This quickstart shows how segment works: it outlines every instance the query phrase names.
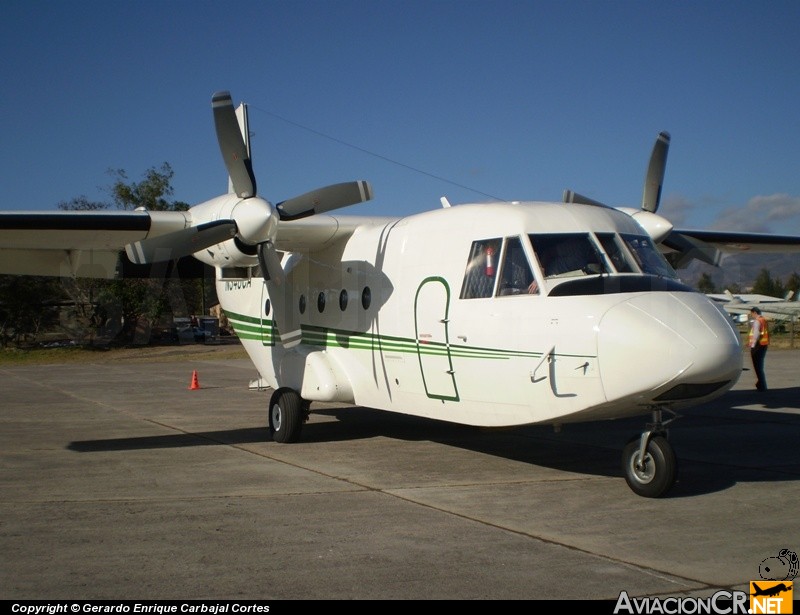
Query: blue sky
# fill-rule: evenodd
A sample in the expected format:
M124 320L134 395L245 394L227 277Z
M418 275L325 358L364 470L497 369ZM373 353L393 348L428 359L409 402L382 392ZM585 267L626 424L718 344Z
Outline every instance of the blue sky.
M359 214L404 215L439 207L441 195L454 203L482 201L490 196L508 200L559 200L567 187L612 205L638 206L648 157L659 130L672 134L661 213L682 228L716 228L800 234L800 77L800 2L684 1L350 0L242 1L235 3L173 0L116 2L6 0L0 22L1 145L0 154L0 210L46 210L79 195L107 201L108 168L124 169L136 181L149 168L168 161L175 171L175 198L194 204L226 191L227 181L215 137L210 104L212 92L223 89L250 105L254 166L261 196L276 202L326 184L365 178L373 184L375 200L346 211Z

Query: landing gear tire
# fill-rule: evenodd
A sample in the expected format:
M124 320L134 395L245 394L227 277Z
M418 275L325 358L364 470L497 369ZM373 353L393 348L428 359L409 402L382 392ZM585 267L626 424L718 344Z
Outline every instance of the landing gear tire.
M292 389L284 388L274 392L270 401L268 414L269 428L273 441L281 443L290 443L295 442L299 439L303 424L307 415L307 411L302 399L297 392Z
M641 458L641 438L637 437L630 440L623 450L622 466L626 482L635 493L643 497L656 498L663 496L675 483L677 472L677 462L673 449L665 437L661 435L655 435L649 438L643 460Z

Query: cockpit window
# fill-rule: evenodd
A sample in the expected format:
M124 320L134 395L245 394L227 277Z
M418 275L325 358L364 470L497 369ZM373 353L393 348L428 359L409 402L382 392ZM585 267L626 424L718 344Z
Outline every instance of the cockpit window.
M506 246L503 259L498 295L538 294L538 286L535 281L531 268L519 237L511 237L506 240Z
M630 257L622 246L619 237L612 233L598 233L596 235L615 270L620 273L634 273L636 271Z
M531 234L529 237L545 278L582 276L609 272L603 257L588 233L559 233L557 234Z
M474 241L471 247L460 295L460 299L487 298L493 295L502 241L499 237L494 239Z
M677 275L661 253L657 250L649 236L644 236L621 234L621 236L630 250L638 265L642 272L662 277L677 279Z

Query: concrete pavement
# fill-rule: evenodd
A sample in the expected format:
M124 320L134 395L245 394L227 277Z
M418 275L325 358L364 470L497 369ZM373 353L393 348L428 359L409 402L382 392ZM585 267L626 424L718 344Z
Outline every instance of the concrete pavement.
M783 549L800 552L797 512L800 499L800 350L770 350L767 356L768 394L755 393L749 369L730 393L712 404L690 411L671 426L671 440L679 460L679 482L666 498L654 500L634 496L623 480L619 462L624 442L643 428L646 417L616 422L566 426L559 434L545 427L489 431L339 405L315 404L300 443L283 445L271 442L265 427L268 393L247 390L256 373L248 360L109 363L74 364L0 367L3 384L0 418L0 599L616 599L623 589L631 596L709 596L717 589L747 590L747 582L759 579L759 563ZM188 390L196 368L201 389Z

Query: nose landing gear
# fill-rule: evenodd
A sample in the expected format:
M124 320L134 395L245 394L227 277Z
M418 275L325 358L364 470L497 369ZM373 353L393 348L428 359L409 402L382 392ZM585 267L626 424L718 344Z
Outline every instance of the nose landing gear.
M677 471L677 461L672 446L668 443L666 425L679 417L673 413L673 417L666 422L662 421L662 408L656 408L652 410L653 422L647 424L646 429L641 435L630 440L623 450L622 467L627 484L637 494L644 497L657 498L666 494L676 481Z

